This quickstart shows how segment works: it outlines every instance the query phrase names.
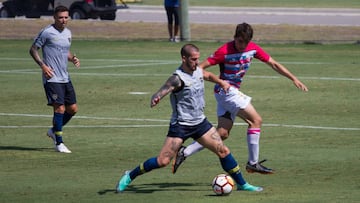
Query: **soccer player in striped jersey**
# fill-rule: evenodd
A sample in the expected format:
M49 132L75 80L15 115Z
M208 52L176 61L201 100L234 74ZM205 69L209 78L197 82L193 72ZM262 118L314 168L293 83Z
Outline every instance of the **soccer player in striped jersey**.
M217 108L218 124L217 129L223 140L226 139L229 135L236 117L243 119L248 125L247 133L248 155L248 161L246 165L246 170L251 173L255 172L263 174L271 174L275 171L262 165L265 160L259 161L259 142L262 122L262 118L251 103L252 98L239 91L243 78L249 69L253 58L255 58L268 65L275 71L291 80L296 87L303 91L308 91L308 88L294 75L284 66L274 59L258 45L251 41L253 36L253 28L247 23L237 24L234 37L234 40L226 43L220 47L210 56L201 63L199 67L205 69L211 66L219 65L220 74L220 78L228 82L231 86L228 92L224 91L217 83L214 88L214 94L217 101ZM173 163L172 172L175 173L182 162L189 156L199 151L204 148L197 141L186 147L181 147Z

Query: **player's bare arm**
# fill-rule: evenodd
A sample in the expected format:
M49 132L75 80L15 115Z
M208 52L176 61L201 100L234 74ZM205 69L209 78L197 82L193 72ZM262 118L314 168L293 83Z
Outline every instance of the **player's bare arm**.
M221 79L217 76L211 72L207 71L203 69L203 74L204 80L219 84L226 92L230 87L230 84L227 82Z
M75 67L79 68L80 66L80 61L78 57L74 54L73 55L70 51L68 54L68 61L72 62L75 66Z
M49 79L53 76L53 70L44 63L41 58L38 51L39 49L39 47L32 45L29 51L30 54L36 63L39 65L43 72L46 78Z
M211 66L211 65L206 58L205 60L200 63L199 66L200 68L205 69Z
M151 101L151 108L158 104L162 98L171 92L177 90L182 87L182 82L178 75L172 75L172 76L168 78L168 79L162 87L152 96Z
M272 58L270 57L269 61L267 63L271 68L280 74L288 78L293 81L294 85L299 89L306 92L308 89L306 85L304 84L294 75L286 68L281 64L276 61Z

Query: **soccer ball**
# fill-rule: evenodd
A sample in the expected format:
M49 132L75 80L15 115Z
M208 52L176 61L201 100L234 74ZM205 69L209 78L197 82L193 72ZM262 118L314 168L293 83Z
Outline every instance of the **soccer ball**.
M229 175L225 174L219 174L213 179L212 184L213 191L214 191L216 195L229 195L232 191L234 187L234 180Z

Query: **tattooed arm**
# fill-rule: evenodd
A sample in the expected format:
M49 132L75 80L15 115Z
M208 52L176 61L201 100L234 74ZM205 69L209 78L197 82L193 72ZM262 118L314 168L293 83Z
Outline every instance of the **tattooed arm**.
M175 91L181 88L182 86L182 82L178 75L172 75L172 76L168 78L168 79L162 87L152 96L151 101L151 105L150 103L151 108L155 106L159 103L161 99L169 93L173 91Z

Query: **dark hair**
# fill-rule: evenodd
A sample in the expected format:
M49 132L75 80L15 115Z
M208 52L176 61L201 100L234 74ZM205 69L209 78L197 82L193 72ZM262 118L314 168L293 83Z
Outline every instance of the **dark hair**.
M251 26L252 25L250 25L246 23L242 23L237 25L234 37L235 38L241 37L244 41L248 42L252 39L253 35L253 30Z
M183 56L187 57L191 56L191 52L195 51L198 52L199 52L199 48L193 44L185 44L181 49L181 53L180 51L182 58Z
M65 11L69 12L69 9L67 7L60 5L61 6L57 6L54 11L54 15L60 12L67 12Z

